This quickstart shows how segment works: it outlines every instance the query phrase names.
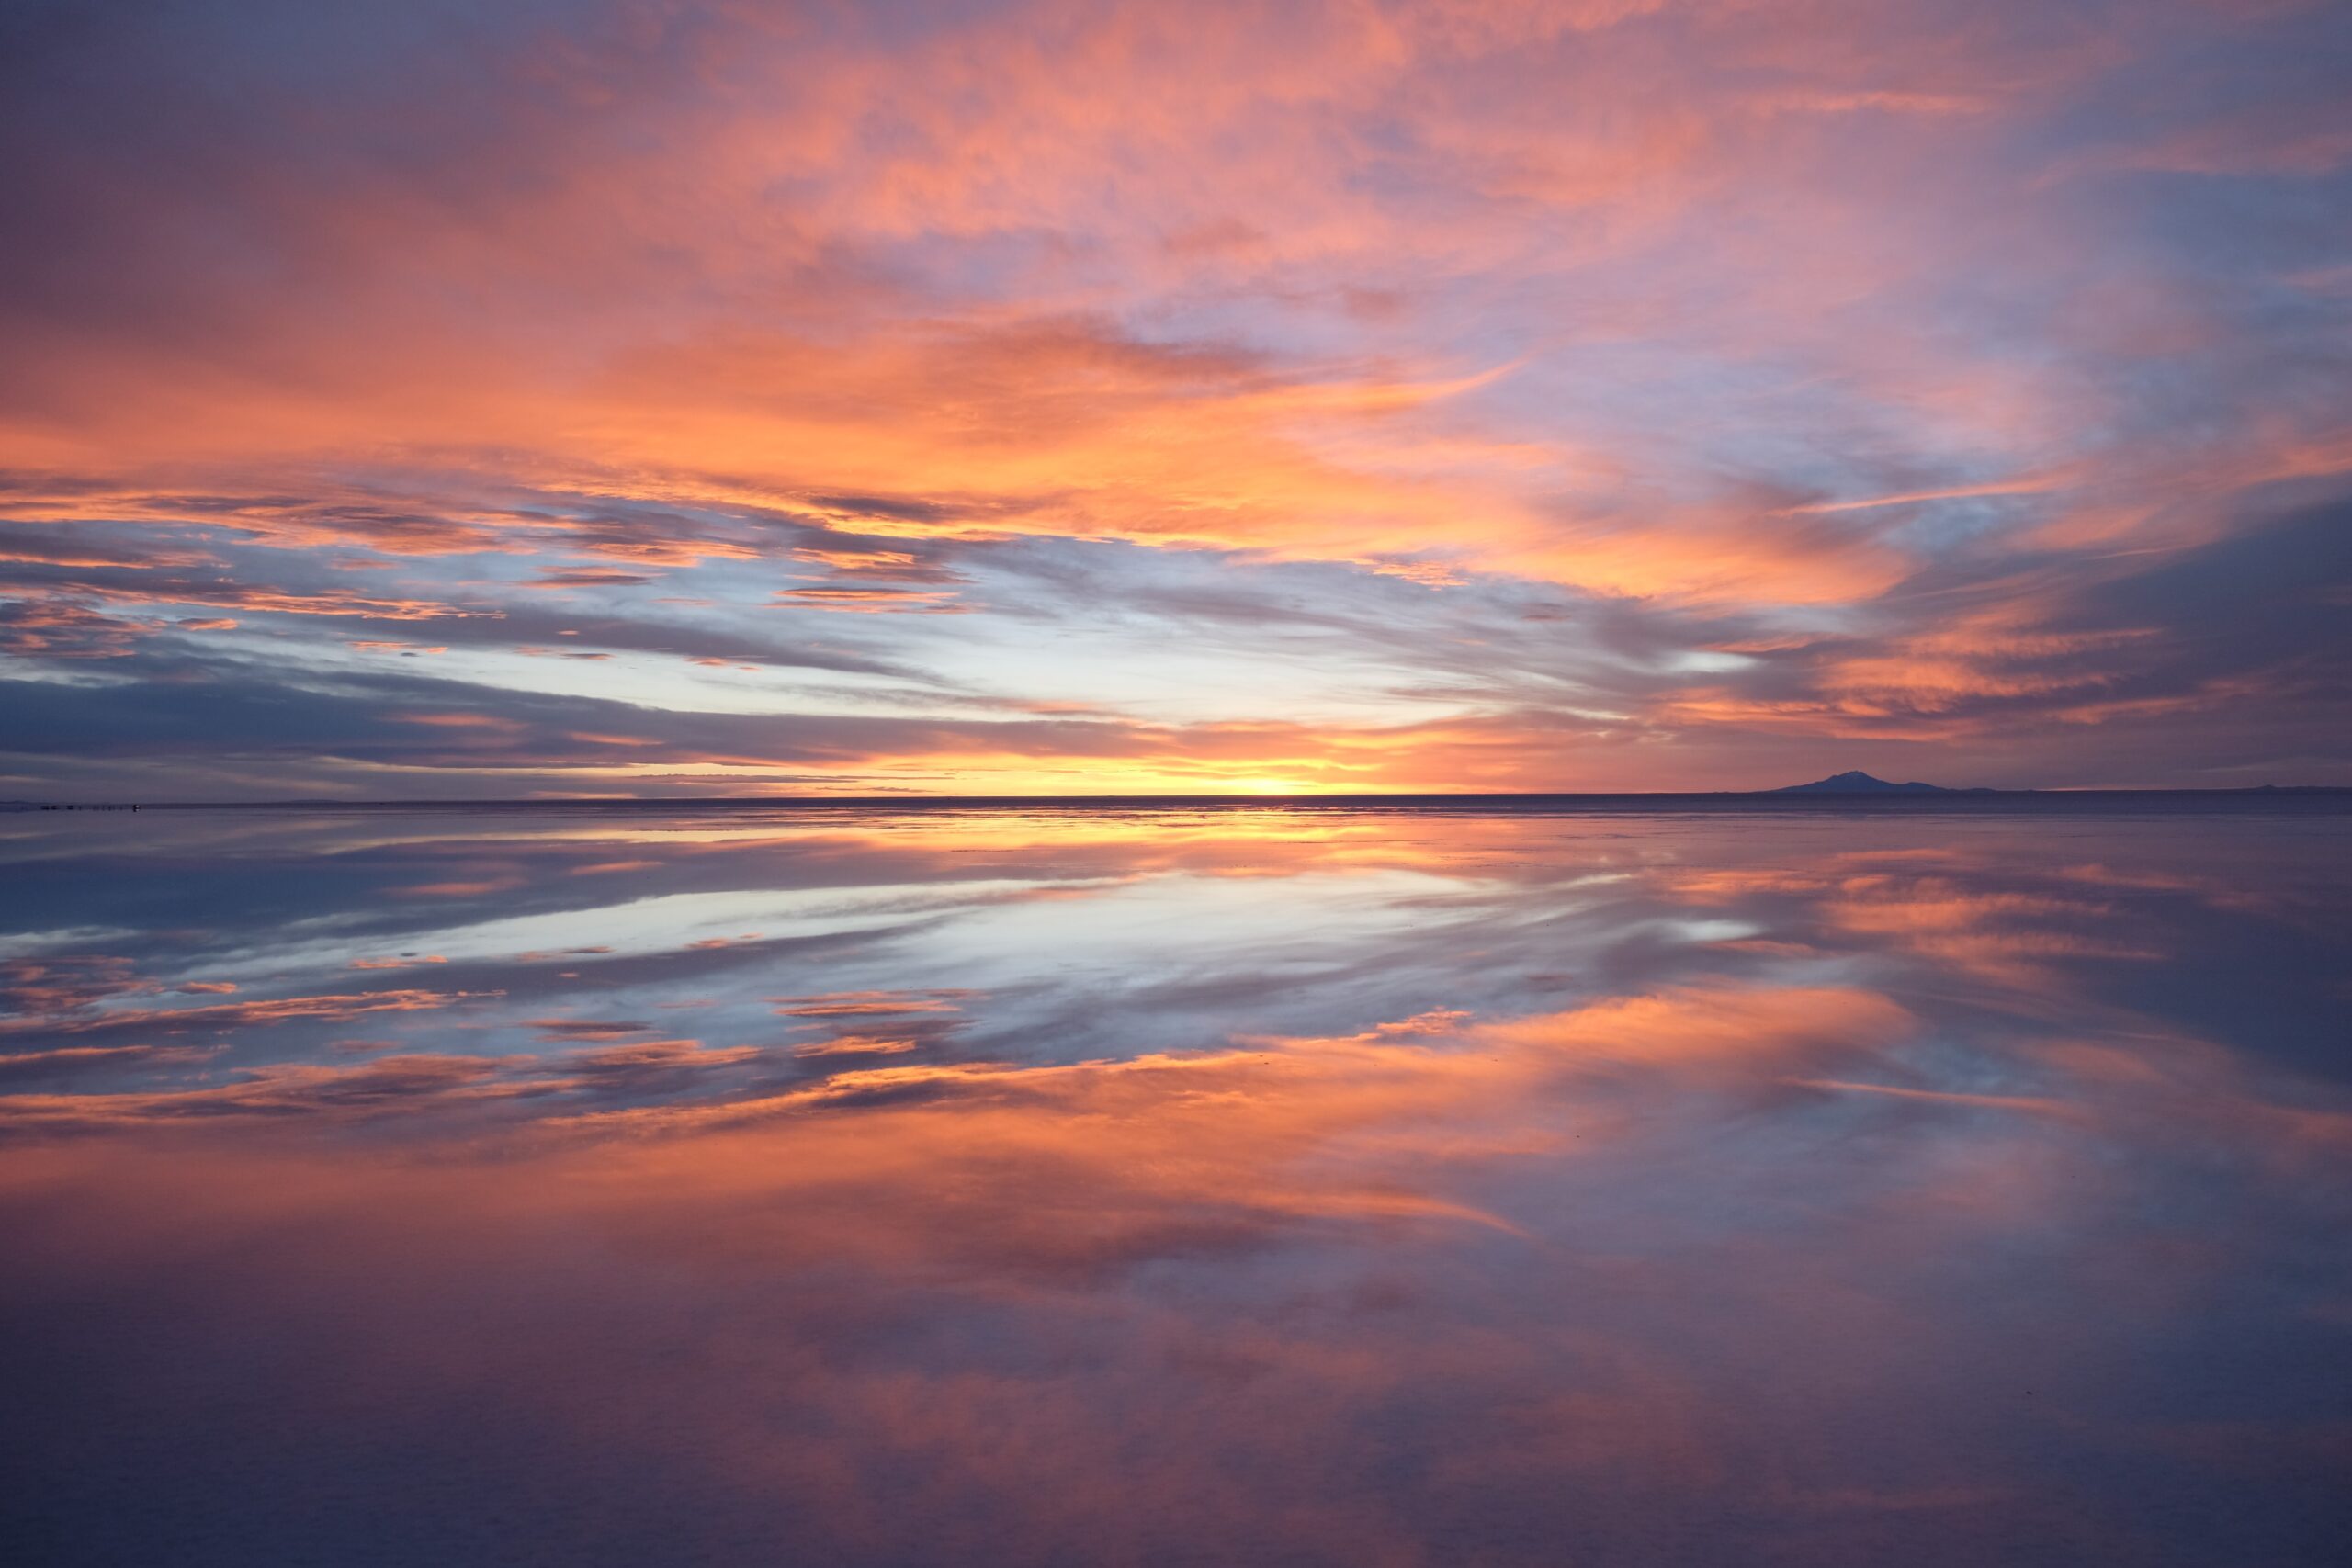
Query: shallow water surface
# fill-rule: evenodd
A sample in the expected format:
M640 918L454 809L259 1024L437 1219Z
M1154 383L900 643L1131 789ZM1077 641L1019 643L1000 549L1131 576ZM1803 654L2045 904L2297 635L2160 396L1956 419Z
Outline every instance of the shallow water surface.
M2352 1530L2352 816L1099 811L20 814L0 818L0 1513L21 1562L44 1563L2322 1563Z

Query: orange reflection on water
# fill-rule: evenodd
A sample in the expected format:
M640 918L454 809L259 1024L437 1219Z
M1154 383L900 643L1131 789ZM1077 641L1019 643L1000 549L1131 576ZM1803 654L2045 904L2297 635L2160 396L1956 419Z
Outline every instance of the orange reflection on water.
M1048 821L768 824L720 850L627 823L510 830L495 854L527 877L512 909L374 902L362 877L410 886L479 844L368 824L290 933L346 929L381 952L447 952L447 992L299 990L296 935L237 969L253 934L115 933L108 962L27 961L0 1113L0 1239L12 1261L0 1369L47 1412L9 1455L56 1526L88 1532L94 1486L123 1529L259 1547L396 1541L403 1555L564 1561L1961 1562L2154 1558L2150 1488L2239 1504L2292 1546L2331 1529L2341 1423L2299 1391L2344 1354L2352 1280L2337 1260L2352 1098L2287 1052L2341 953L2331 833L2269 828L2180 840L2166 824L1301 819L1296 828L1188 817L1057 835ZM879 893L877 925L714 943L691 901ZM37 1059L155 1043L87 1019L207 1024L203 1059ZM624 915L612 942L509 952L467 934L519 919L514 943ZM215 908L280 894L248 861L208 883ZM2272 956L2257 987L2226 966L2250 942Z

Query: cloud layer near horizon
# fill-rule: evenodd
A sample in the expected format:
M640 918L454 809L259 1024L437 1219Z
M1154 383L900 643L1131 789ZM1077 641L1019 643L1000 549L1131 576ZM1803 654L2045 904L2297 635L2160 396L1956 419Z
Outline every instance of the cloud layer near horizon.
M0 32L0 795L442 795L689 791L1720 787L1785 782L1846 765L1964 784L2350 782L2352 125L2352 28L2338 7L2289 4L1344 3L1281 6L546 4L361 7L252 2L148 7L131 23L61 4L15 7Z

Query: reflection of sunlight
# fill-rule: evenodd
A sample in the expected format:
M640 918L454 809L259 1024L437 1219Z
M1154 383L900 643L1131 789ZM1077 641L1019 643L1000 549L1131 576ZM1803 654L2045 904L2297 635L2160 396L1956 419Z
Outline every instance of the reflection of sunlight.
M2244 997L2333 986L2341 945L2249 974L2250 884L2307 907L2306 931L2340 931L2341 863L2290 838L2269 862L2158 826L2047 830L1984 825L1425 816L1270 800L1229 808L186 818L152 865L108 839L109 914L34 908L47 952L1 954L0 1032L0 1244L11 1265L0 1382L37 1354L78 1453L102 1451L122 1410L276 1477L291 1462L217 1406L233 1379L309 1429L380 1447L418 1414L498 1404L498 1441L544 1458L543 1491L574 1473L695 1474L767 1561L928 1562L967 1497L1044 1529L1088 1497L1103 1511L975 1561L1152 1561L1132 1521L1238 1497L1233 1532L1198 1560L1261 1561L1265 1521L1335 1497L1346 1521L1374 1495L1555 1540L1548 1506L1669 1516L1718 1495L1804 1544L1770 1560L1845 1563L1900 1554L1813 1550L1835 1519L2024 1519L2037 1422L2088 1445L2167 1389L2145 1346L2230 1340L2233 1433L2318 1474L2287 1397L2331 1351L2312 1307L2347 1299L2331 1259L2352 1123L2340 1095L2251 1065L2226 1031L2266 1016ZM1520 1562L1478 1550L1384 1552L1388 1518L1289 1556L1305 1562ZM2161 950L2234 1009L2190 1017L2113 955ZM1995 1404L1923 1424L1965 1382L1995 1388ZM458 1460L481 1422L447 1422L428 1441ZM175 923L92 925L142 898ZM496 894L392 897L384 889L495 884ZM1399 1483L1398 1430L1431 1462ZM334 1495L376 1472L335 1453Z

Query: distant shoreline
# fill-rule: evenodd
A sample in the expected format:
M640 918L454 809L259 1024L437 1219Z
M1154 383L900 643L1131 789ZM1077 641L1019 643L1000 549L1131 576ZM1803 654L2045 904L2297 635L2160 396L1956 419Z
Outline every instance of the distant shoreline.
M1155 810L1250 810L1541 815L1744 812L1787 814L2056 813L2128 809L2169 812L2253 809L2328 813L2352 811L2352 786L2271 786L2219 789L1974 790L1925 793L1683 792L1247 795L704 796L397 800L286 799L259 801L0 802L0 813L169 811L427 813L610 812L652 815L704 812L879 813L906 814L989 810L1085 813Z

